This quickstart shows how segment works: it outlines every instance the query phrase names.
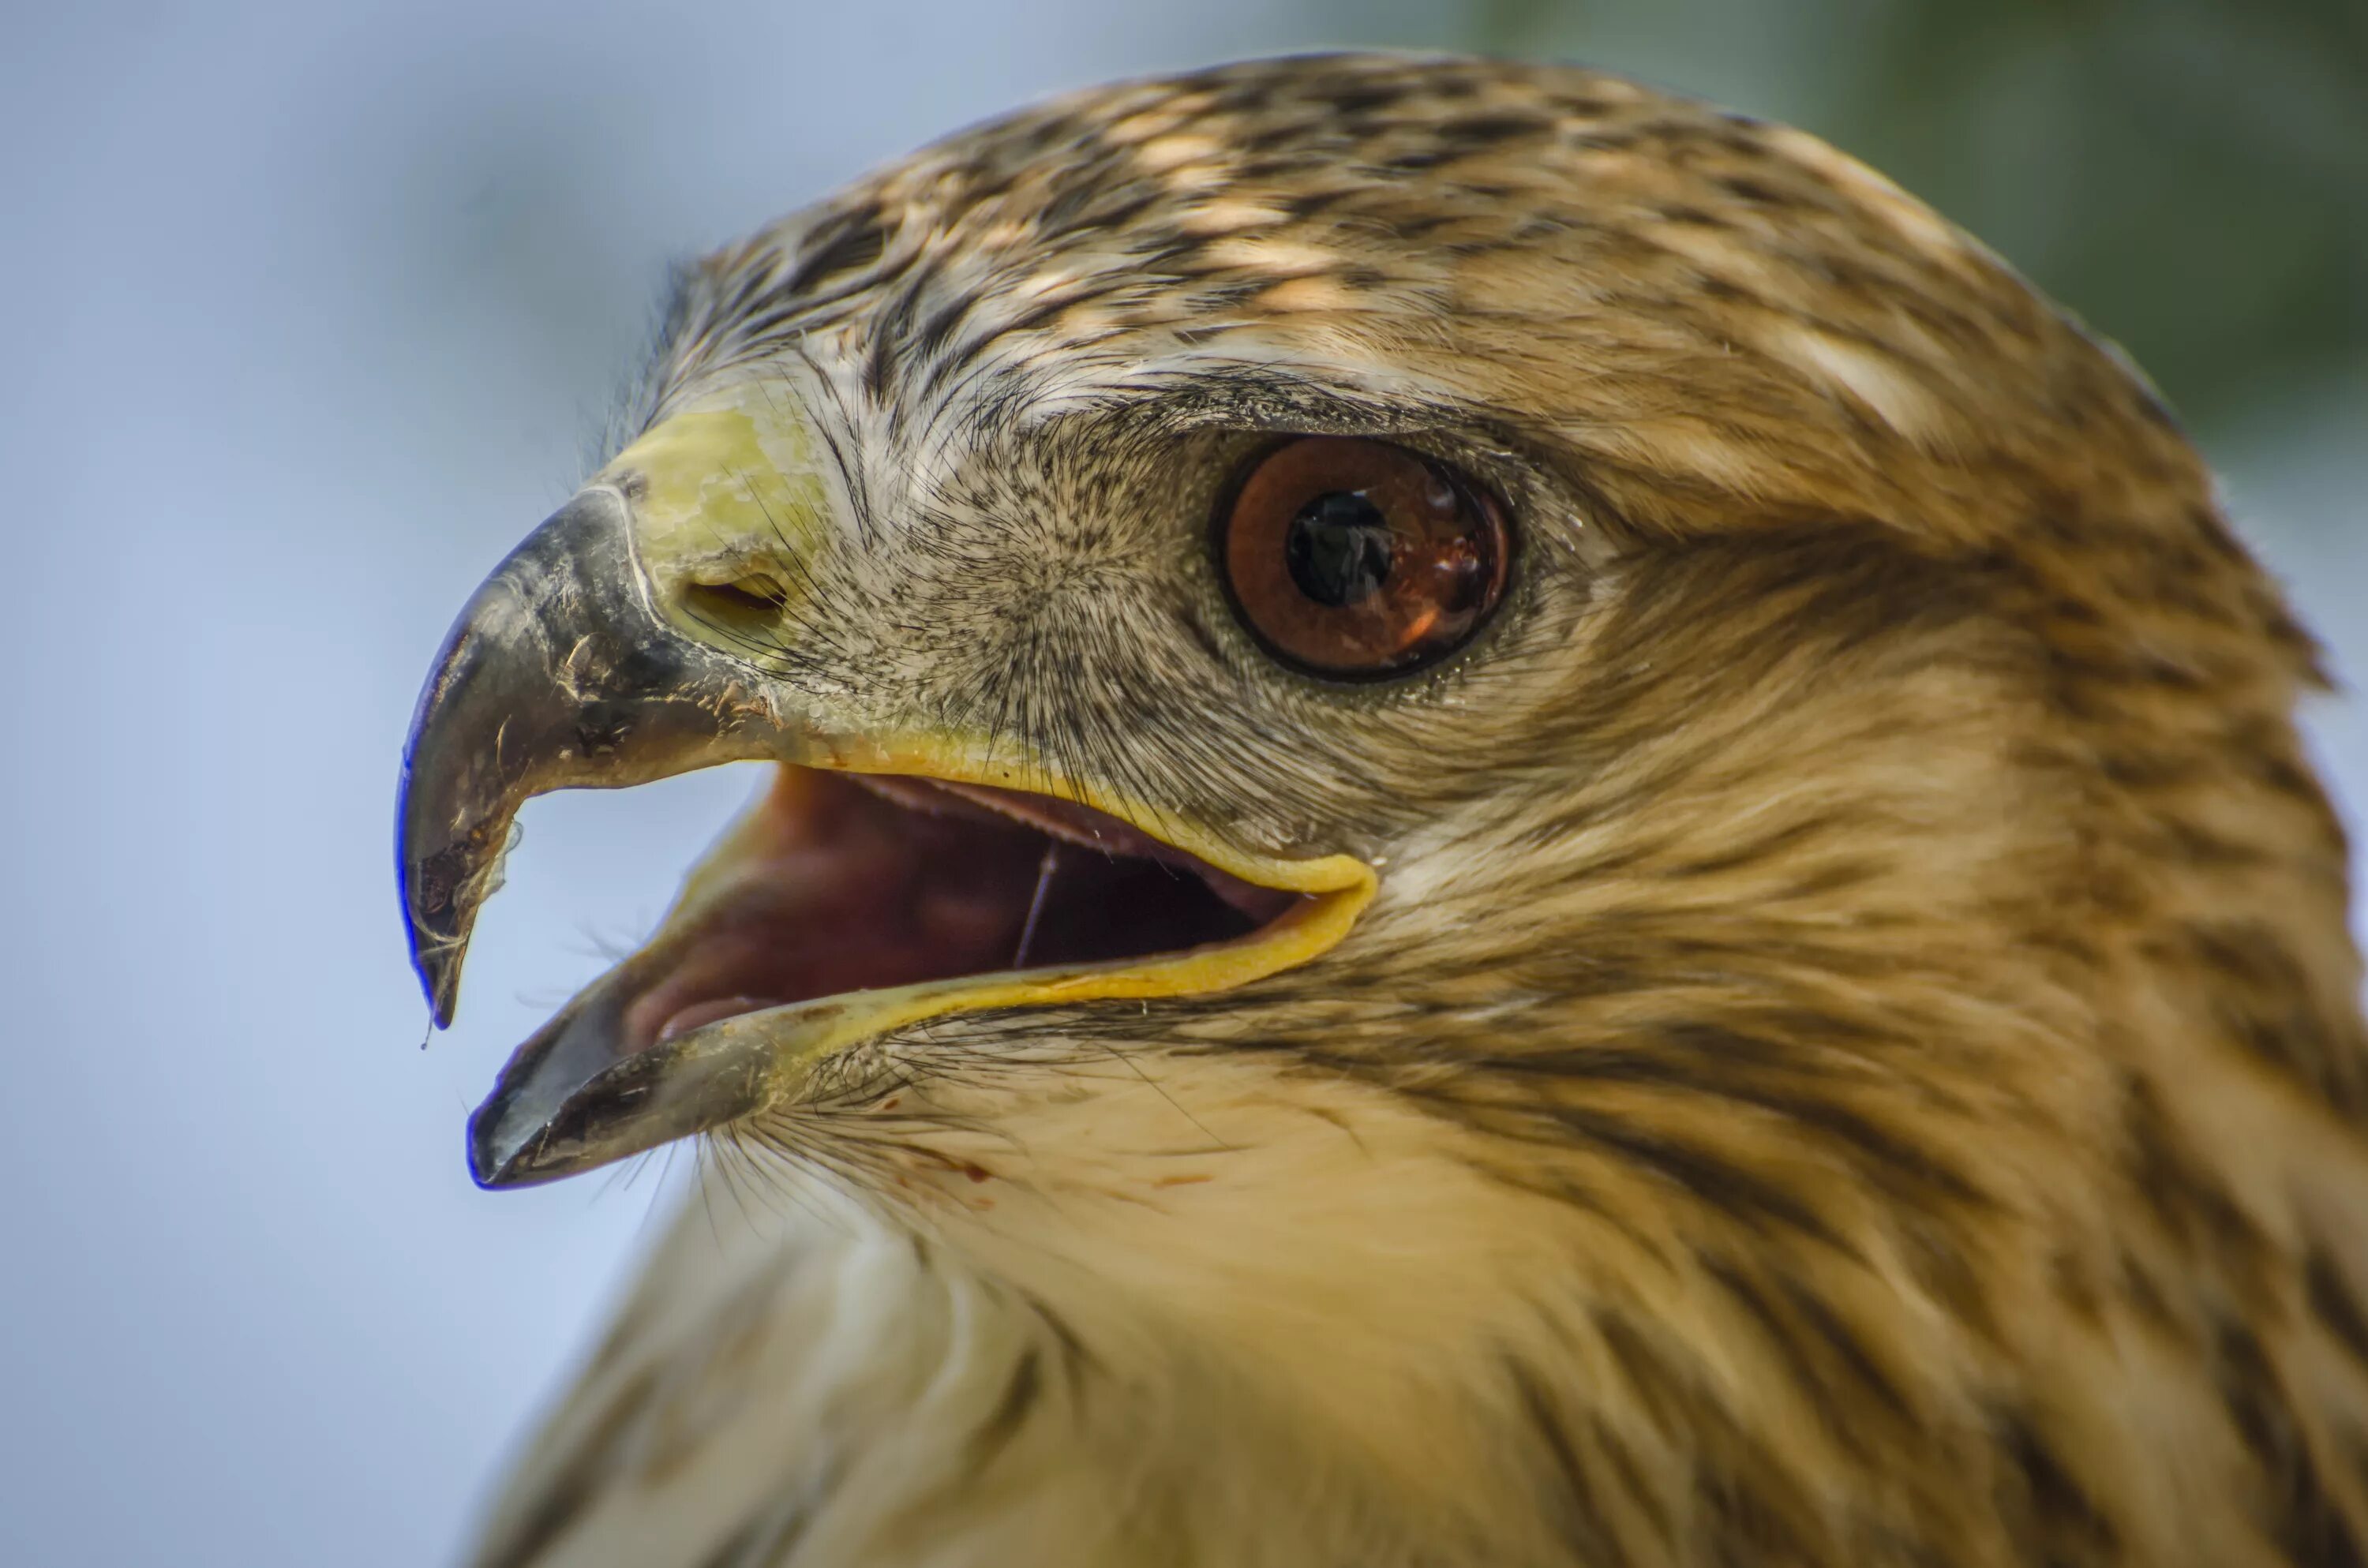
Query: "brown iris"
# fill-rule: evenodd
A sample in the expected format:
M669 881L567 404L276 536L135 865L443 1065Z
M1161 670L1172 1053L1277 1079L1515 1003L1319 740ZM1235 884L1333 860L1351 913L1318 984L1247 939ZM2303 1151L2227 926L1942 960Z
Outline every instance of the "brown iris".
M1254 462L1232 492L1218 520L1218 558L1230 593L1247 628L1277 656L1313 674L1367 678L1406 671L1454 650L1476 630L1503 592L1510 547L1501 507L1475 485L1417 452L1376 440L1303 436L1273 448Z

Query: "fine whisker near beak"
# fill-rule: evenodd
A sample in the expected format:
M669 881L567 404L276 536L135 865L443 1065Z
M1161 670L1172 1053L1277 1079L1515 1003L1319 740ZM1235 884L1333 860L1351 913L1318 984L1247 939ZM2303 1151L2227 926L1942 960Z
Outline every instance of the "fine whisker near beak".
M1024 968L1044 905L1045 898L1057 865L1059 846L1057 841L1048 839L1040 864L1038 877L1010 967L1014 969Z

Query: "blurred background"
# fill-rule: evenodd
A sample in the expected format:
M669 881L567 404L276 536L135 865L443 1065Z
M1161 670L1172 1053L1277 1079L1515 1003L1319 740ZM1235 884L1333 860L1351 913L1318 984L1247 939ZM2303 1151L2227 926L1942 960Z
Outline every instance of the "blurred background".
M538 801L472 957L462 1026L427 1049L394 903L389 835L397 753L417 684L450 616L501 552L575 486L581 450L646 332L662 269L953 127L1055 89L1232 56L1339 44L1466 48L1606 64L1822 132L1978 233L2149 367L2226 477L2235 511L2353 680L2368 677L2368 5L2360 0L1491 0L1352 7L1314 0L559 3L104 0L14 13L0 62L0 259L16 371L0 382L0 459L11 605L0 626L12 700L0 816L12 1040L0 1164L0 1562L411 1565L450 1555L500 1453L580 1347L644 1235L664 1174L487 1197L465 1179L460 1130L507 1048L656 916L677 873L748 788L727 769L633 792ZM2357 832L2368 814L2368 726L2347 697L2312 709L2313 739Z

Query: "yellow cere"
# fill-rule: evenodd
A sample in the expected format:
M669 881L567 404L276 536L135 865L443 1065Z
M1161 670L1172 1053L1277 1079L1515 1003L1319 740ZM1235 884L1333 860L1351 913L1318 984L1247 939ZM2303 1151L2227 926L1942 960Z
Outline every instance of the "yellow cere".
M784 592L803 579L795 571L768 570L784 557L816 554L827 522L829 503L818 459L818 443L793 393L778 384L751 380L701 398L665 418L617 456L595 479L633 494L635 548L652 578L670 589L686 581L720 585L760 574Z

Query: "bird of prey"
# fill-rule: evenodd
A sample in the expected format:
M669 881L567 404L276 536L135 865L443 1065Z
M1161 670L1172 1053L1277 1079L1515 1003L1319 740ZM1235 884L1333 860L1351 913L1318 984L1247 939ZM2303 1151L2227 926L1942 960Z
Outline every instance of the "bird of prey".
M489 1187L543 1181L690 1139L700 1184L495 1506L476 1561L489 1568L1149 1564L1190 1568L2030 1568L2351 1566L2368 1540L2368 1070L2340 832L2291 722L2315 650L2229 528L2200 458L2137 371L1926 206L1809 136L1580 69L1356 55L1264 62L1081 93L952 137L689 268L624 444L468 604L427 687L406 756L400 869L418 962L440 1021L520 801L741 759L778 764L652 937L522 1046L470 1125L468 1158Z

